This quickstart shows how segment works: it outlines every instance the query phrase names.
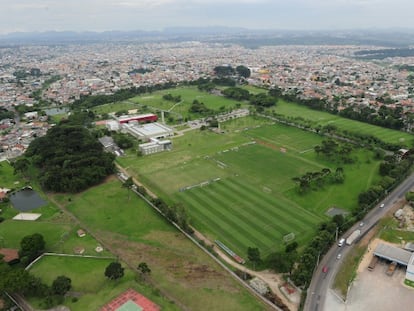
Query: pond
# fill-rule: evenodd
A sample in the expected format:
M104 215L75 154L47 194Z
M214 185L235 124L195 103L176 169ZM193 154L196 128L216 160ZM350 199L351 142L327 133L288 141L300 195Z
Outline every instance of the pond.
M47 202L40 197L36 191L29 189L25 189L17 191L10 195L10 200L14 208L18 209L18 210L23 212L25 211L29 211L38 208L47 204Z
M46 109L44 110L46 114L46 115L51 116L57 115L59 114L63 114L69 112L69 108L65 107L55 107L57 108L52 108Z

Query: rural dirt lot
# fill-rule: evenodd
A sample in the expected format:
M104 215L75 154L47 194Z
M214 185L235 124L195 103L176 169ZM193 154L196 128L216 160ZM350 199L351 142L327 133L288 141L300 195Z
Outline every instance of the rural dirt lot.
M385 273L389 265L384 261L379 261L374 270L370 272L367 268L368 264L372 257L372 247L370 251L365 254L364 258L361 263L357 276L348 295L346 303L341 302L339 298L331 291L327 297L324 310L347 311L373 310L378 311L409 310L414 304L414 289L408 288L403 284L405 276L405 267L398 267L393 276L387 276Z

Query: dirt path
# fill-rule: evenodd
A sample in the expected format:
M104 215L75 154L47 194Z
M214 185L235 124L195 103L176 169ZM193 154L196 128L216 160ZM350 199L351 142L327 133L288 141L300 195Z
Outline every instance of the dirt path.
M212 245L213 249L218 255L224 261L234 267L251 275L259 278L267 283L272 292L278 296L286 305L291 311L298 309L299 300L297 303L291 301L284 295L280 289L280 286L285 282L280 275L272 272L268 270L258 271L254 271L245 267L244 265L239 264L230 258L219 248L202 234L196 230L194 230L194 234L198 239L203 241L207 245Z

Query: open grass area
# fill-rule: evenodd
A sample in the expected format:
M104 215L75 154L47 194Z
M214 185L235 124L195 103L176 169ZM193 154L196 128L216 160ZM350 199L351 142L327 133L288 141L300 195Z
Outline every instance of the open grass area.
M69 224L35 221L6 220L0 224L0 246L8 248L20 248L20 242L23 237L37 233L42 234L46 242L46 251L55 251L63 235L71 231L72 226Z
M179 87L171 89L158 91L148 94L137 96L126 101L108 104L96 107L93 108L93 111L98 114L116 112L122 110L139 109L141 113L151 112L154 113L161 110L170 111L169 115L176 119L197 119L201 117L200 115L189 112L189 109L194 100L204 103L207 108L217 111L224 108L224 109L235 108L238 102L227 98L200 91L194 86L189 86L185 87ZM163 99L163 95L170 94L174 96L181 96L182 100L178 103L168 101ZM247 105L244 103L239 103L243 106Z
M151 295L151 299L158 304L165 310L178 310L178 308L161 297L154 295L151 289L145 286L138 284L135 280L135 273L126 267L124 277L116 281L109 280L104 275L105 268L114 260L106 259L82 258L49 256L45 256L31 268L30 272L39 277L47 284L51 285L53 281L57 276L64 275L70 278L72 282L72 290L80 294L80 297L74 302L70 297L66 298L64 304L74 311L93 310L99 310L104 304L117 296L129 288L132 288L147 296ZM36 306L41 306L41 301L33 301Z
M413 242L414 240L414 232L398 228L398 223L393 217L391 218L384 219L381 223L381 228L379 236L380 239L387 241L392 243L399 244L403 242Z
M343 298L346 298L349 286L354 279L356 275L356 270L365 251L365 247L359 247L355 246L352 250L343 260L343 262L338 272L335 277L334 284L334 288L337 289Z
M13 189L15 188L24 186L24 182L20 177L19 175L15 175L14 173L14 169L7 161L4 161L0 162L0 188L4 188Z
M103 243L116 251L118 256L136 265L142 262L147 262L151 269L151 278L157 289L166 294L180 305L193 310L262 310L266 308L236 282L216 264L211 260L145 203L132 194L128 201L127 189L121 187L121 183L116 180L111 180L106 183L90 189L78 195L57 195L56 199L60 204L64 205L106 243ZM148 298L153 299L156 294L149 292ZM167 304L162 304L163 310L170 310ZM106 303L109 299L100 300Z
M338 129L372 135L386 142L393 143L405 143L408 147L412 147L414 144L414 136L411 134L395 130L393 130L365 123L344 118L325 112L311 109L305 106L290 102L287 102L283 100L279 100L276 107L271 109L279 114L291 117L299 117L314 122L314 126L319 125L324 126L330 124L337 126Z

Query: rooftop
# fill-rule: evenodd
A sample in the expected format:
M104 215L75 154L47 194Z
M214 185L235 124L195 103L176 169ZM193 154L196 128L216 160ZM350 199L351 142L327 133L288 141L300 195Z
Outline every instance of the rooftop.
M382 258L386 259L390 261L394 261L402 265L407 266L410 260L412 253L410 252L394 246L382 243L379 243L375 250L374 250L373 254L381 258Z

